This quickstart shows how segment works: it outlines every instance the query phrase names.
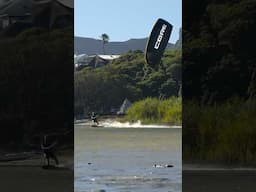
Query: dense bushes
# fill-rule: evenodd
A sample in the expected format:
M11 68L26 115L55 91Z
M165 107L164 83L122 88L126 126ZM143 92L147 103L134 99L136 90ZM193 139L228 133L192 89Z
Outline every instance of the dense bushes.
M185 13L183 19L183 35L184 39L183 44L183 95L185 100L194 99L202 103L209 103L222 102L234 96L239 96L243 98L256 97L256 83L255 51L255 43L256 39L255 35L256 23L255 19L256 11L256 4L254 0L219 1L211 0L200 0L195 3L189 2L184 2L183 8Z
M7 144L11 142L19 144L25 134L37 134L40 132L49 132L59 130L66 128L72 129L73 105L72 99L73 97L73 63L71 59L73 56L73 33L72 29L54 30L50 32L39 28L30 28L21 33L16 37L8 39L0 39L0 52L4 54L0 54L0 96L1 100L0 113L0 124L1 132L0 139Z
M179 125L181 124L181 98L174 97L170 97L172 98L161 100L160 100L156 98L147 98L143 100L135 102L128 110L127 113L127 117L126 115L125 120L132 121L136 121L140 120L144 123L165 123Z
M184 160L201 160L211 162L211 161L229 163L237 163L250 164L256 160L256 117L256 100L246 100L234 98L222 104L201 107L194 102L185 103L186 107L183 112L183 156Z

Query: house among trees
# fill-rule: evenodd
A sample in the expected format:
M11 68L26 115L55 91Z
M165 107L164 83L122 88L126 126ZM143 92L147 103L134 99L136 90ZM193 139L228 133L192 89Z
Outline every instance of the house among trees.
M31 24L32 22L32 18L31 13L26 13L23 15L18 15L20 16L15 15L11 15L5 14L0 15L0 29L4 29L13 24L18 23L27 23Z
M23 29L22 25L32 27L30 26L49 28L61 28L66 27L73 26L73 11L74 9L73 0L46 0L42 1L32 0L9 0L5 1L0 1L0 30L3 30L14 25L17 25L17 33L21 31L18 31Z
M39 2L34 2L32 12L34 24L37 26L40 26L48 28L62 28L72 26L73 28L74 10L73 0L45 0L47 1Z
M101 67L106 65L113 60L118 58L121 56L119 55L93 55L89 56L85 54L80 54L82 55L75 55L74 57L75 67L77 70L81 70L83 68L87 66L94 68Z
M32 17L31 12L32 6L31 1L27 0L9 0L5 1L1 1L0 4L0 29L2 29L6 28L11 25L17 23L32 23Z

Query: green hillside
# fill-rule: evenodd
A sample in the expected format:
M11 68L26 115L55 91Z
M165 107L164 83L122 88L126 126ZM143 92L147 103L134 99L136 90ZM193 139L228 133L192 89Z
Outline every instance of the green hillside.
M156 68L152 68L146 65L143 51L130 51L126 53L106 66L98 68L87 67L80 71L75 73L75 115L80 115L87 112L94 111L107 113L111 111L111 109L118 108L126 97L133 102L148 97L153 97L162 99L180 95L181 83L181 50L173 50L169 49L165 53L160 66Z

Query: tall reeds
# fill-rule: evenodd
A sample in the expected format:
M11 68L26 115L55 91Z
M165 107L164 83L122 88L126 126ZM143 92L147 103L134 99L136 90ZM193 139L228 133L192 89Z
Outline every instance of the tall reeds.
M131 120L135 121L140 120L144 123L165 123L178 125L181 124L181 98L173 97L166 99L160 100L156 98L150 98L150 97L143 100L135 102L128 110L125 119L131 121Z
M200 106L193 102L187 103L185 104L186 108L183 112L183 156L184 160L196 160L212 162L221 162L229 164L255 164L256 156L256 100L245 100L237 98L234 98L223 104L208 106Z

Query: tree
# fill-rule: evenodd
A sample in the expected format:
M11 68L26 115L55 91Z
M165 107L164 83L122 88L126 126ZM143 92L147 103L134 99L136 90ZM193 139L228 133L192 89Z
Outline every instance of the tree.
M105 44L109 42L109 36L105 33L101 35L100 38L101 38L103 45L102 43L103 47L103 52L105 55Z
M127 98L133 102L148 97L166 98L178 95L181 84L181 50L166 50L164 57L162 60L162 67L158 69L149 68L146 75L144 72L145 63L144 54L142 51L129 51L123 54L117 59L113 60L110 64L97 68L87 67L75 72L75 80L74 84L75 88L75 114L77 118L83 117L89 111L95 111L99 113L109 113L112 109L119 108L124 99Z

